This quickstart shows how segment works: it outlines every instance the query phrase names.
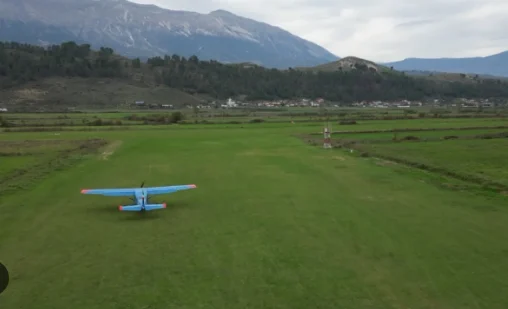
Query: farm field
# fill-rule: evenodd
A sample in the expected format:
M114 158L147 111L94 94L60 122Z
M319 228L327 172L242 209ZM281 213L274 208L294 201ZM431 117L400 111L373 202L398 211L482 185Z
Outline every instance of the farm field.
M360 142L391 142L394 138L400 140L410 137L416 138L422 140L438 140L450 138L463 138L461 139L473 138L479 135L504 133L502 132L508 132L508 126L504 128L478 129L473 128L471 129L451 129L453 130L440 129L425 131L410 131L406 130L401 132L362 133L344 133L336 135L336 139L343 140L352 140Z
M370 145L370 150L381 155L393 156L405 160L419 162L429 165L460 172L490 181L502 183L508 187L508 174L506 154L508 150L508 139L502 139L494 140L486 139L480 140L458 140L423 143L399 143Z
M10 286L0 297L0 308L311 308L508 308L508 260L508 197L498 191L456 190L447 187L450 183L465 189L474 184L375 158L377 153L479 174L507 185L505 150L508 146L505 138L360 144L355 147L371 147L351 153L345 148L326 150L308 143L299 135L320 132L323 122L287 123L248 123L240 125L202 125L139 126L124 130L41 132L0 133L0 184L3 190L7 178L22 167L30 172L16 177L16 185L0 192L0 258L12 274ZM118 212L118 205L131 203L130 199L80 195L81 188L137 187L143 180L146 186L196 184L198 189L153 198L168 203L167 209L144 214ZM334 125L333 130L382 130L398 128L451 128L507 125L505 119L435 119L359 121L356 126ZM494 133L506 131L501 129L455 130L404 132L399 136L439 137L449 135ZM346 134L349 139L379 139L373 134ZM378 133L381 139L390 139L394 133ZM357 156L363 151L370 152L368 157ZM316 140L322 144L322 136L315 136Z
M60 113L6 113L0 114L0 127L2 127L2 118L11 127L36 127L87 126L115 126L157 124L169 124L172 112L180 112L183 116L182 124L240 124L260 120L271 123L306 122L318 122L348 120L368 121L375 129L381 129L395 122L399 125L411 128L419 127L421 123L438 123L442 126L455 125L470 123L480 124L488 126L498 123L508 124L505 119L508 114L508 110L504 109L496 110L487 110L481 113L452 113L448 109L436 114L427 108L420 108L420 113L414 114L405 113L399 108L382 110L378 109L332 108L327 109L311 108L289 108L278 110L273 110L250 108L233 110L223 109L209 109L195 110L186 108L178 110L156 110L142 109L122 110L106 112L95 112L91 111ZM332 127L339 130L338 126ZM421 115L425 115L422 119Z

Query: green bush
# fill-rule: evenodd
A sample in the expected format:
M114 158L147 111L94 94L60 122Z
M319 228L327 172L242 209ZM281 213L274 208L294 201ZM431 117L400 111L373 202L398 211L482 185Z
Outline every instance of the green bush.
M338 124L343 125L353 125L358 123L354 120L342 120L338 122L340 123Z
M170 120L170 123L178 123L184 120L184 115L183 113L179 111L176 111L172 113L169 120Z

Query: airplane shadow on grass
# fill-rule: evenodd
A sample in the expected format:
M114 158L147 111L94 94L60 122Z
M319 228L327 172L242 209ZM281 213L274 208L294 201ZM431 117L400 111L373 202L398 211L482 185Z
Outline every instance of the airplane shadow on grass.
M103 203L91 205L86 209L86 212L94 216L94 217L101 216L105 218L109 218L115 221L134 221L155 220L163 218L165 216L161 212L173 212L188 207L188 203L179 201L174 201L170 202L167 202L167 208L163 209L144 212L123 212L118 210L118 206L110 203Z

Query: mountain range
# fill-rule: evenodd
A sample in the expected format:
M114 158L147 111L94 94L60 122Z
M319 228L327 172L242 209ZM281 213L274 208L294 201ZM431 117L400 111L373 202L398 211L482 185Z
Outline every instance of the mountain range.
M457 58L439 58L435 59L409 58L397 62L385 63L382 65L390 66L399 71L419 71L436 72L459 73L484 75L501 76L508 77L508 51L485 57Z
M204 60L213 59L222 62L250 62L268 67L283 68L294 66L312 66L336 60L339 58L318 45L298 37L280 28L235 15L223 10L214 11L208 14L164 9L153 5L142 5L123 0L0 0L0 40L23 42L34 44L58 44L64 41L74 41L78 43L90 43L94 49L105 45L126 56L145 59L149 57L176 54L188 57L194 55Z
M205 14L193 12L169 10L152 5L144 5L130 2L126 0L0 0L0 40L21 42L40 45L57 44L66 41L74 41L78 43L89 43L94 49L104 46L113 48L116 52L128 57L146 59L150 57L176 54L187 57L195 55L204 60L215 60L226 63L249 62L267 67L283 69L290 67L313 67L337 61L341 58L314 43L307 41L280 28L239 16L223 10L218 10ZM487 57L426 59L410 58L395 62L381 64L402 71L415 71L461 73L502 76L508 76L508 51Z

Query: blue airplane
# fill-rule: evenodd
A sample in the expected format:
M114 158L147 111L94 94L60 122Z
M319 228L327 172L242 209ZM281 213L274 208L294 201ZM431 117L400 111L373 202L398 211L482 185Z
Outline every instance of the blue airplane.
M125 188L103 189L85 189L81 190L81 194L91 194L107 196L130 196L132 201L138 203L134 205L121 205L117 208L121 211L148 211L166 208L166 203L160 204L149 204L149 194L155 195L156 194L167 194L179 191L196 188L196 185L192 184L186 185L164 186L160 187L150 187L144 188L144 183L142 183L140 188Z

